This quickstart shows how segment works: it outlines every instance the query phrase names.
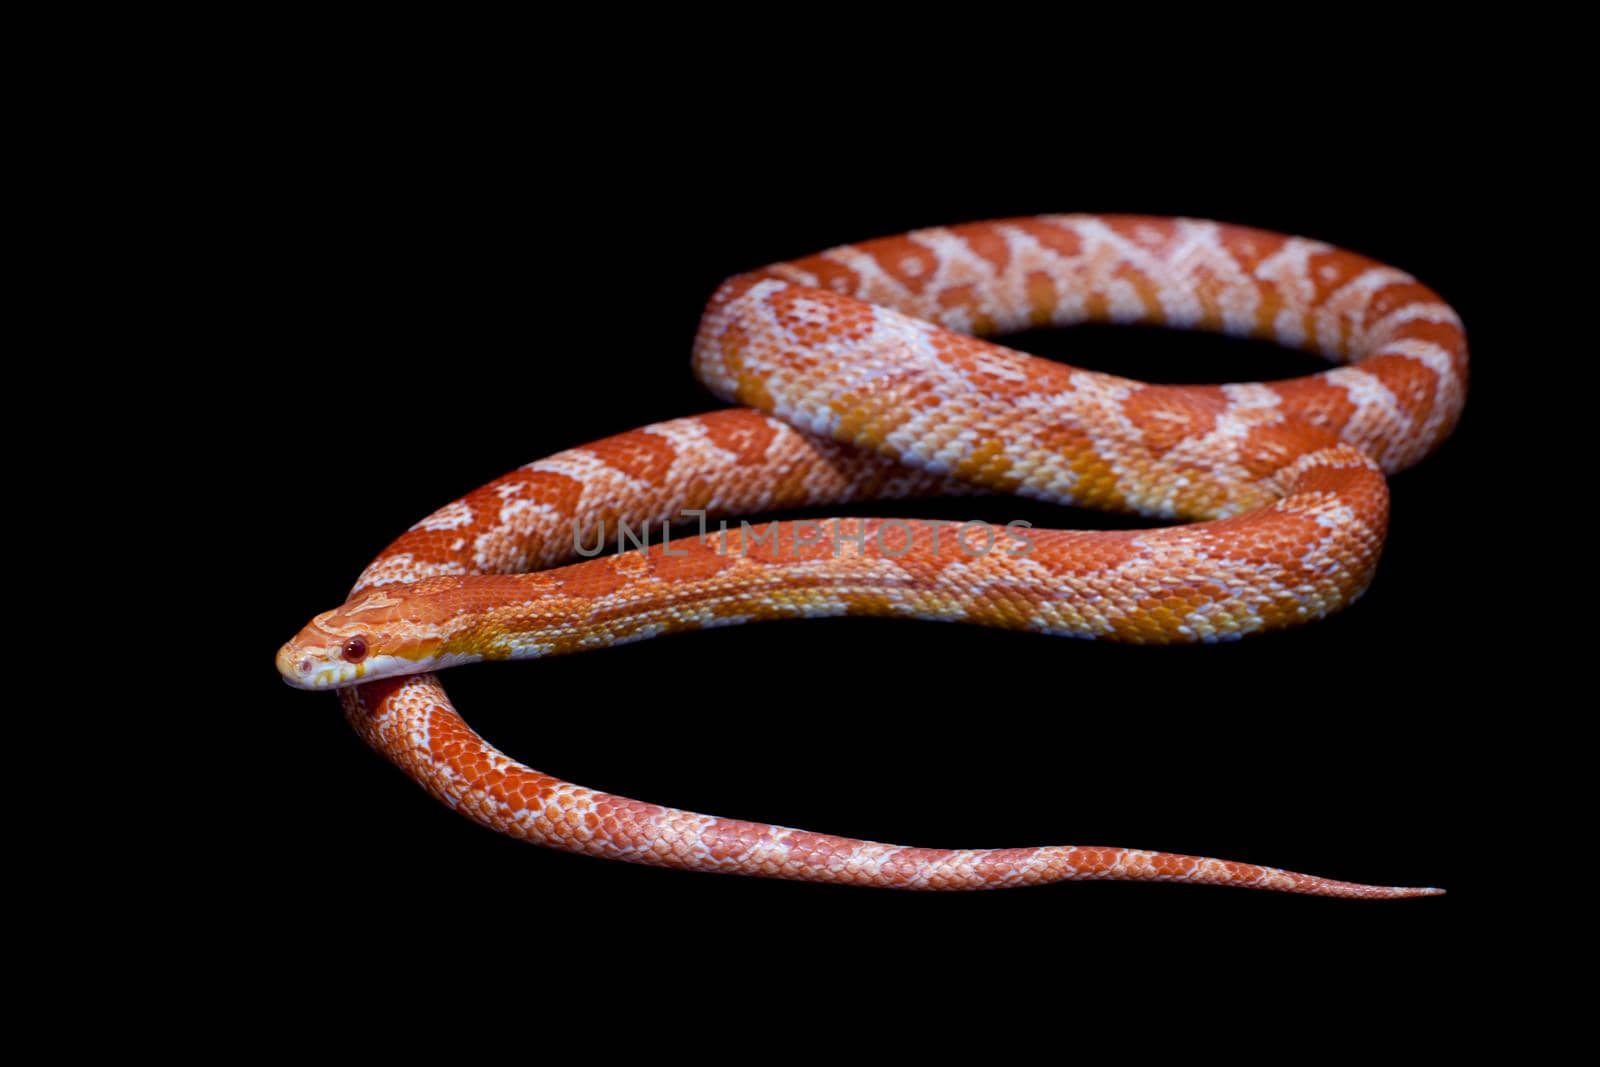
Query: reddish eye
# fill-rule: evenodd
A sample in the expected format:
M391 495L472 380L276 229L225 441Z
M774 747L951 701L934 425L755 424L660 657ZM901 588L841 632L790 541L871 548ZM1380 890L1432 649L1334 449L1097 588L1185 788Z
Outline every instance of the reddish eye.
M342 655L345 660L352 663L358 663L366 657L368 650L368 646L364 637L356 636L347 640L343 647Z

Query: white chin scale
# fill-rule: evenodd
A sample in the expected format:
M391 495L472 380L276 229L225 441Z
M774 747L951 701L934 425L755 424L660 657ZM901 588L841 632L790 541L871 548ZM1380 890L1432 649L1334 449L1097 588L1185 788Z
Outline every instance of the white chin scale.
M355 664L343 661L328 662L318 665L309 677L295 682L298 687L310 690L339 688L363 682L399 675L426 673L447 667L480 661L481 657L473 655L447 655L420 662L391 655L375 655Z

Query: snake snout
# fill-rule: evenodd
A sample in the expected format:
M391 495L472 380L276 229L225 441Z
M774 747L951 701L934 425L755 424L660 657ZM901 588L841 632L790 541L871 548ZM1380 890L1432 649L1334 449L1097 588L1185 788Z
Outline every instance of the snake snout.
M299 648L296 641L290 641L280 648L275 659L275 666L286 683L301 688L313 688L312 678L314 674L316 663L315 659Z
M361 676L360 661L366 655L366 638L344 638L323 625L332 613L324 613L309 623L277 652L274 665L285 682L293 687L310 690L318 690L350 683Z
M301 634L280 648L275 658L275 666L283 680L293 687L310 690L325 688L328 684L331 664L314 648L307 645Z

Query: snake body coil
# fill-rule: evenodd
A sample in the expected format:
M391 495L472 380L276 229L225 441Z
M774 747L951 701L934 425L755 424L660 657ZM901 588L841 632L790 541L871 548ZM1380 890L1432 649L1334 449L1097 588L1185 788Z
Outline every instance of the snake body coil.
M993 888L1071 879L1131 879L1215 883L1369 899L1430 895L1440 890L1358 885L1241 863L1119 848L1051 847L966 850L906 848L683 812L592 791L534 771L493 749L458 716L431 670L460 663L588 650L680 630L774 618L863 615L932 619L1141 643L1220 641L1307 622L1347 606L1369 585L1388 523L1386 475L1416 463L1452 431L1465 398L1467 350L1459 318L1440 298L1403 272L1314 241L1199 220L1125 216L1048 216L930 229L843 247L729 279L710 299L694 346L695 373L716 395L745 407L648 426L534 462L441 509L402 535L365 570L343 607L316 617L277 657L286 681L305 688L338 687L348 719L364 739L446 804L498 832L553 847L626 861L773 877L919 889ZM979 335L1089 322L1144 323L1262 338L1317 352L1340 366L1320 374L1276 383L1163 387L1051 363L977 339ZM857 519L735 527L575 564L580 547L703 512L712 520L763 511L976 490L1185 521L1188 525L1129 531L1008 530L970 536L930 523Z

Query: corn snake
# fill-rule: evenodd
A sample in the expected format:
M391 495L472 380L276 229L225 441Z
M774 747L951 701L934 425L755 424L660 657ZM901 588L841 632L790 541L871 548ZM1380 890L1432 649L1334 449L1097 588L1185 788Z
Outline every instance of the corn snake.
M1091 878L1208 882L1368 899L1428 895L1438 890L1357 885L1242 863L1116 848L1059 847L956 850L905 848L683 812L598 793L539 773L497 752L460 719L429 668L597 648L679 630L775 618L854 614L918 617L1146 643L1222 640L1310 621L1350 604L1370 583L1388 519L1385 475L1416 463L1451 432L1465 398L1467 349L1458 316L1438 297L1402 272L1317 242L1199 220L1125 216L1055 216L960 225L858 243L729 279L711 297L694 346L695 373L719 397L748 406L649 426L536 461L439 510L396 540L365 570L344 607L319 616L278 654L279 672L303 688L335 687L356 732L450 807L497 831L557 848L634 862L785 878L926 889L985 888ZM838 520L831 537L806 544L795 522L739 528L734 539L706 535L571 565L577 549L618 526L656 527L692 511L718 516L965 491L973 488L1192 523L1137 531L1027 531L1028 553L974 552L947 531L883 520ZM1304 379L1225 387L1155 386L1039 360L975 339L1034 326L1133 321L1259 337L1315 351L1344 365Z

